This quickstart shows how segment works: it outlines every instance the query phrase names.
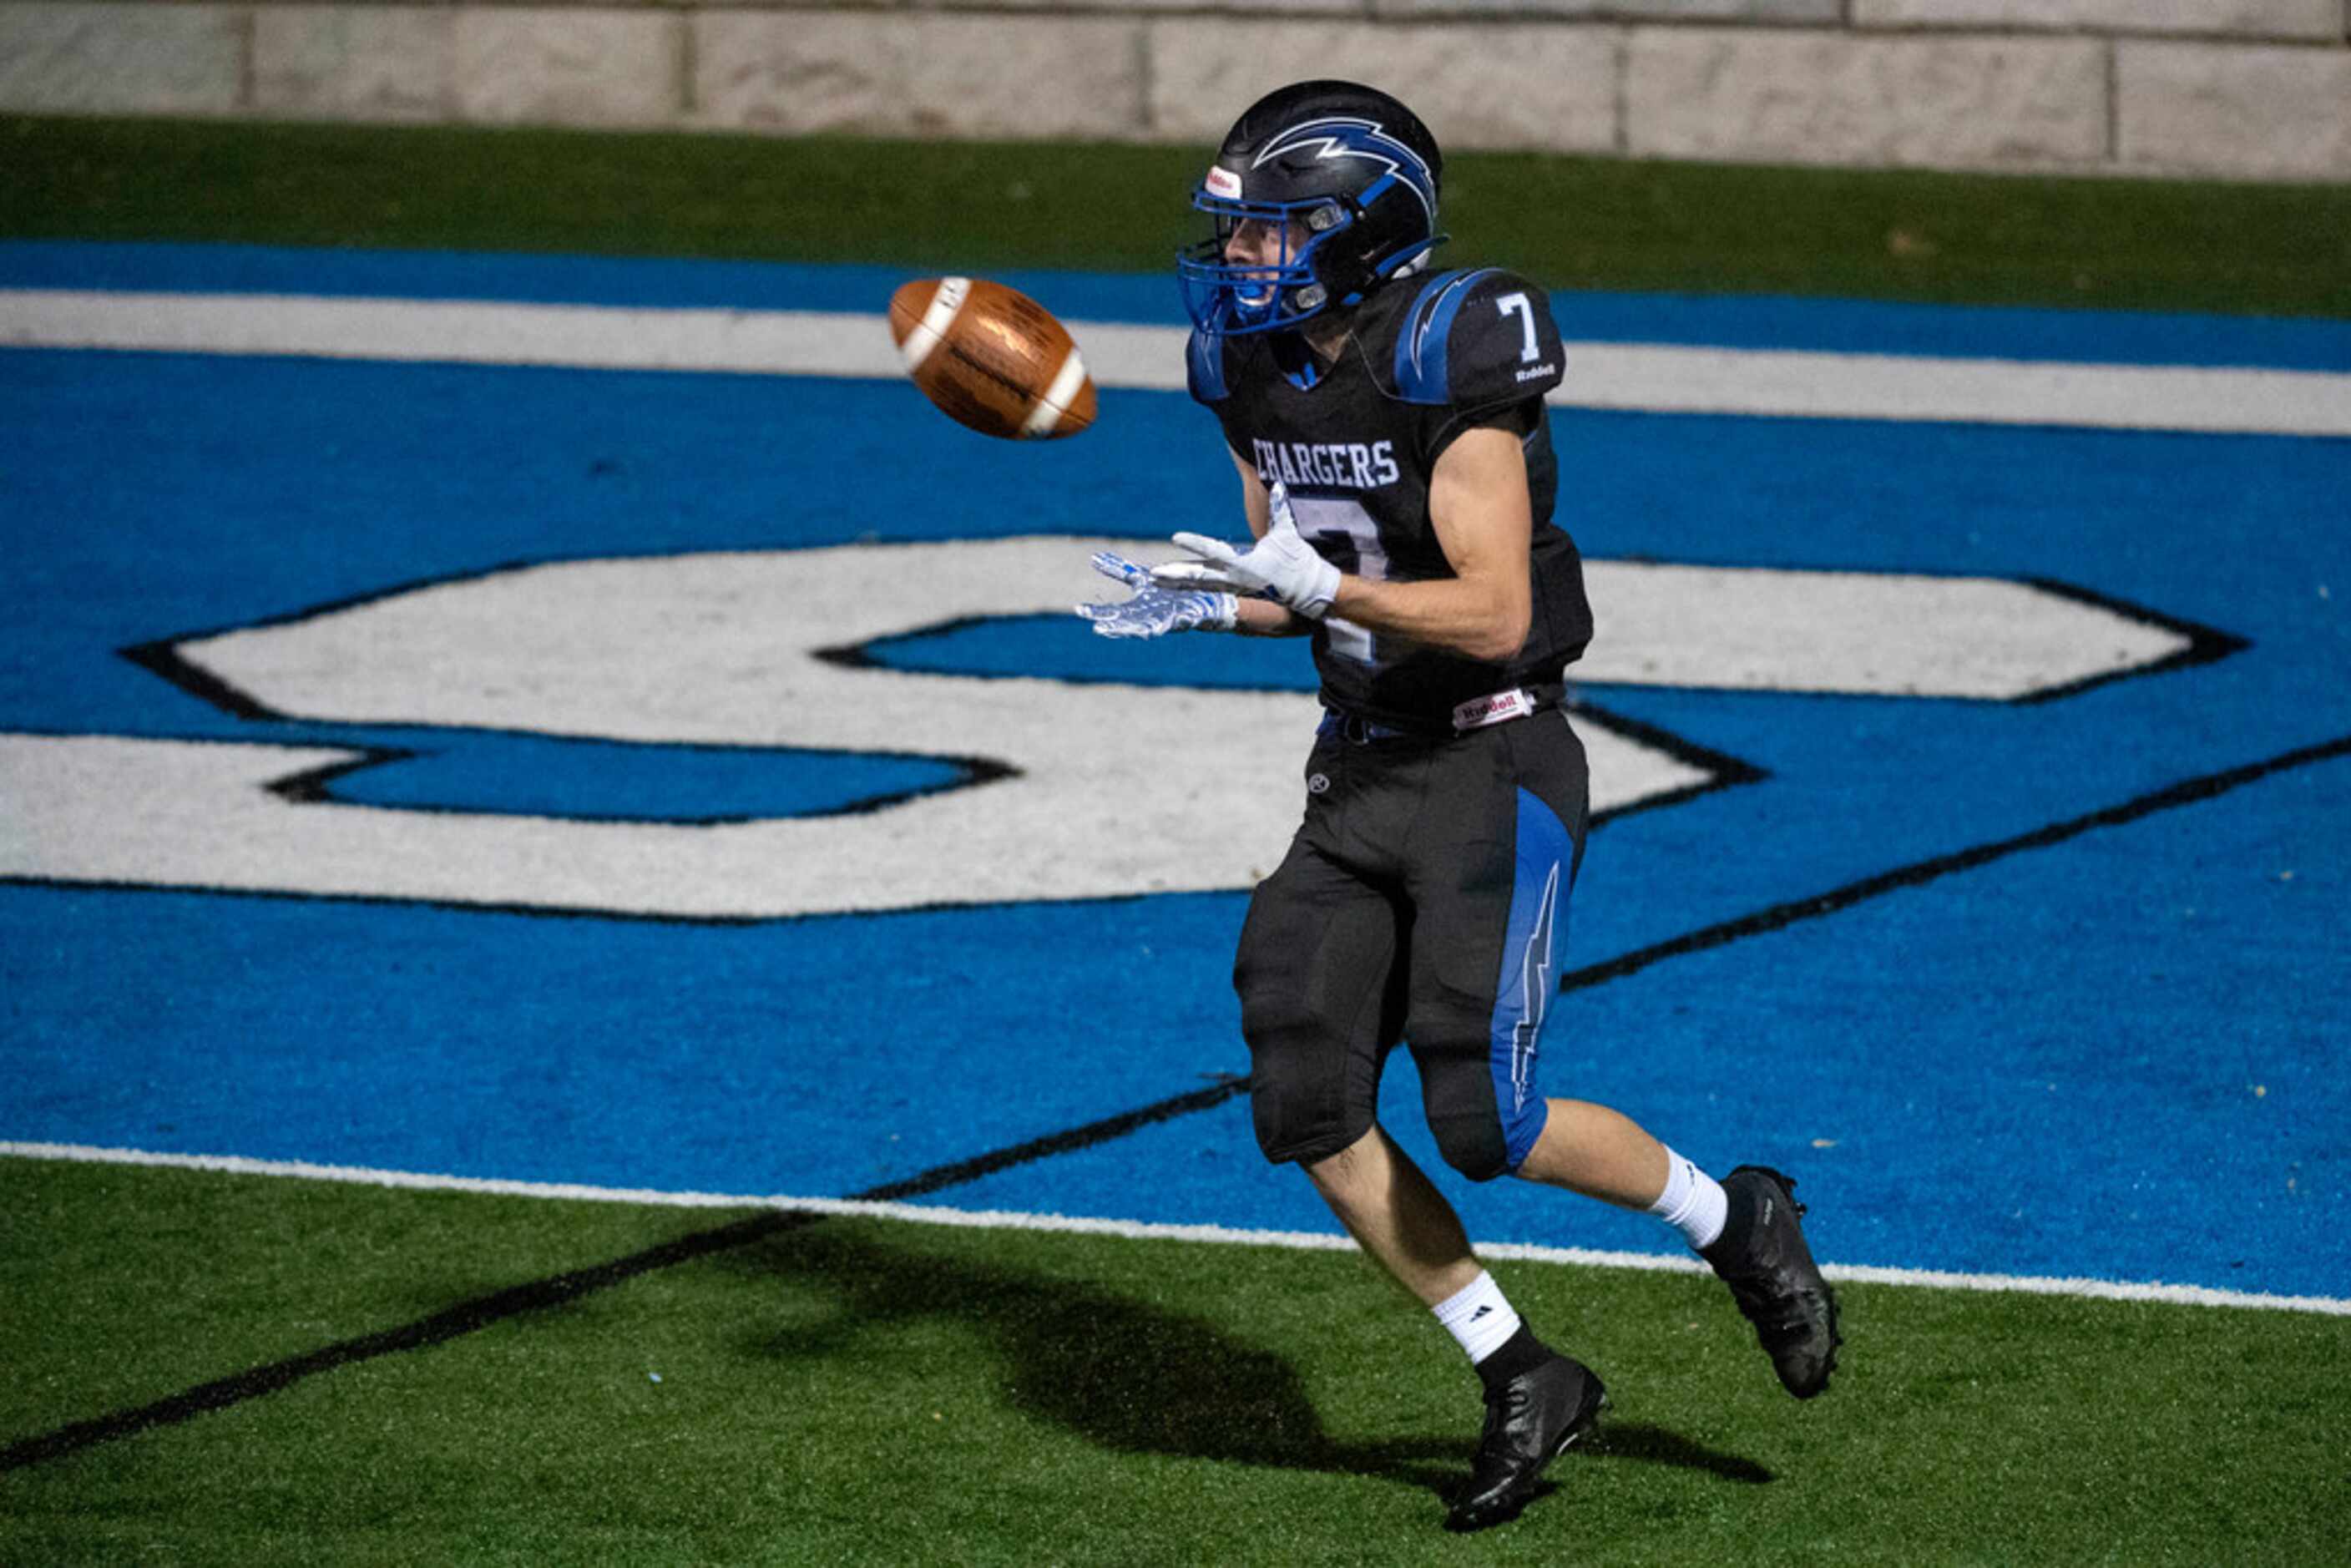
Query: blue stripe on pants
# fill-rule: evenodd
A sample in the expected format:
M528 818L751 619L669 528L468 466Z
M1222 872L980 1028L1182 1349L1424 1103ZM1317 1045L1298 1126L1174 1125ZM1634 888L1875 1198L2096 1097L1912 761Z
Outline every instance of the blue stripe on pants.
M1489 1061L1510 1169L1515 1170L1531 1151L1547 1120L1547 1103L1535 1084L1539 1038L1556 982L1553 958L1573 875L1573 841L1554 811L1522 788L1518 791L1515 883L1489 1038Z

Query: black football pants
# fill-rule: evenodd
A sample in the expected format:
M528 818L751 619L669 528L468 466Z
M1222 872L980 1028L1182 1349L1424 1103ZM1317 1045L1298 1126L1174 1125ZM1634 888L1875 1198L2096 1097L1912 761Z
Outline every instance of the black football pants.
M1584 754L1562 711L1552 709L1453 737L1349 738L1364 728L1327 716L1308 762L1306 816L1281 865L1255 890L1234 971L1250 1051L1255 1131L1269 1160L1316 1162L1353 1144L1373 1126L1384 1061L1400 1040L1408 1043L1422 1078L1426 1115L1446 1161L1478 1181L1517 1169L1542 1130L1546 1103L1535 1087L1535 1056L1586 827L1588 781Z

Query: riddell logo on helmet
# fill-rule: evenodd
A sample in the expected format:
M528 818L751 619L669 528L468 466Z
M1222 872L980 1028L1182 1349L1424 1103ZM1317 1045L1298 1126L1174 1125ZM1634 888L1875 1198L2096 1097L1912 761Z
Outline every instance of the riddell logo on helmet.
M1242 182L1238 174L1220 166L1211 166L1207 174L1205 184L1209 194L1221 198L1238 199L1242 194Z

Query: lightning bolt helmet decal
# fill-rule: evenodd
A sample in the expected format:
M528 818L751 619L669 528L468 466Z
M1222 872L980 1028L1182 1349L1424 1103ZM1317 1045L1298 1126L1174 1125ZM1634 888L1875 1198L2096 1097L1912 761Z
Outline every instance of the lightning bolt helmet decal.
M1332 117L1302 122L1281 132L1250 161L1253 170L1291 154L1308 152L1316 162L1347 159L1364 160L1398 177L1421 205L1433 225L1437 210L1437 180L1427 162L1407 144L1388 133L1376 120L1350 117Z

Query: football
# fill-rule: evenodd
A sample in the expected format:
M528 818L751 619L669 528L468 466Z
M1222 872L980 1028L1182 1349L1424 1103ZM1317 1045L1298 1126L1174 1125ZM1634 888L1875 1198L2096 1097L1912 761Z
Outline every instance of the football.
M1051 313L1021 293L989 280L951 277L908 281L894 292L889 312L891 330L917 387L943 412L967 427L991 436L1010 439L1050 439L1073 435L1094 422L1097 392L1070 333Z

